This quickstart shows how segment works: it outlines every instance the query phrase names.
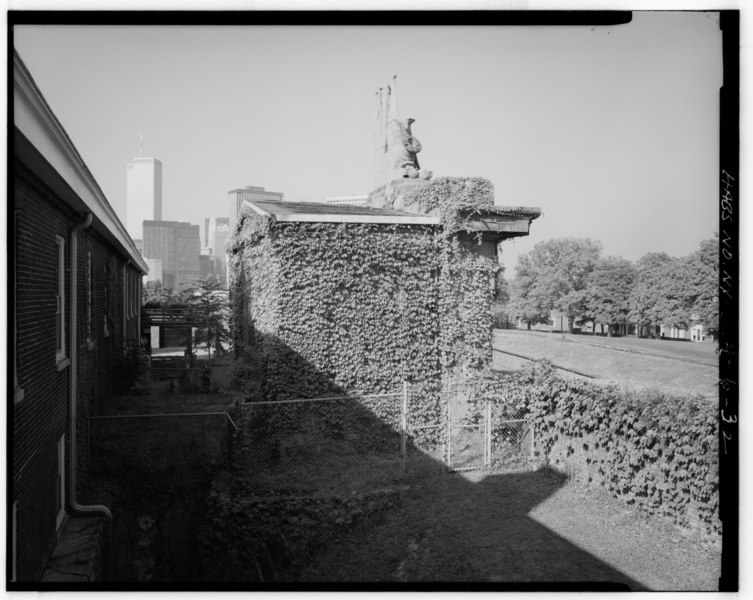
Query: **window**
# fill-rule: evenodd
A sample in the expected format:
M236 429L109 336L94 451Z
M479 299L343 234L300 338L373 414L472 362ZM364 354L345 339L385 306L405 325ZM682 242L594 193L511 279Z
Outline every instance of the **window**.
M127 315L130 319L133 315L133 278L130 272L127 274L128 288L127 294L128 296L128 308Z
M56 525L58 529L61 525L65 516L65 433L59 438L57 450L58 464L56 487L55 491L56 519Z
M105 264L104 271L104 319L103 330L105 338L109 337L110 333L109 318L110 320L110 294L109 290L110 278L110 271L109 264Z
M93 316L92 287L92 255L91 251L88 251L87 256L87 280L86 303L87 310L86 317L86 336L89 341L93 339L92 325L93 321Z
M131 274L131 317L134 317L136 313L135 301L136 285L136 281L132 272Z
M124 274L125 288L124 292L125 312L126 318L130 318L130 278L126 267L124 267Z
M56 340L56 359L59 370L67 365L65 345L65 242L64 238L60 236L56 236L56 240L58 256L57 275L56 310L55 316Z
M136 282L135 305L135 316L138 318L140 315L141 306L142 288L143 283L141 274L136 273Z

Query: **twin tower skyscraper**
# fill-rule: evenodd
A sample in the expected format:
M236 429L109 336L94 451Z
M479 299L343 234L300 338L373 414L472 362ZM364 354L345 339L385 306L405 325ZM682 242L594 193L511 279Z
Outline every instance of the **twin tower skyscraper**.
M182 221L163 221L163 183L162 162L154 157L143 157L141 152L127 166L126 199L126 227L138 250L147 261L149 268L148 280L159 280L168 287L178 290L194 285L196 281L213 274L221 284L227 285L225 243L233 230L243 201L266 200L285 201L282 193L267 191L264 187L250 186L228 192L228 216L206 217L204 225L204 248L201 247L199 226Z
M133 159L127 167L126 196L126 227L129 234L135 241L140 252L143 248L143 221L150 220L162 221L162 162L156 158L139 156Z
M162 163L157 158L138 156L127 167L126 206L126 228L149 267L148 281L159 280L168 287L177 290L195 285L200 277L200 259L201 247L199 226L183 222L163 221L162 172Z

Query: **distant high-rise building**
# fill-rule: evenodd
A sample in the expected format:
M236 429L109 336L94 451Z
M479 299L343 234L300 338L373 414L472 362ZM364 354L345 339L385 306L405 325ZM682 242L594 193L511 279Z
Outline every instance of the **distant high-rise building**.
M189 287L194 284L199 278L199 259L201 247L200 236L200 226L180 222L175 230L177 267L176 284L176 289L180 289L184 287Z
M204 221L204 244L202 250L202 256L204 253L203 249L207 248L211 248L209 229L210 231L210 224L213 219L206 217Z
M212 250L211 254L214 255L224 254L224 244L227 240L225 233L229 232L230 219L227 217L214 217L210 218L205 218L205 225L204 223L205 234L204 238L205 242L204 247ZM218 231L220 236L219 241L217 237Z
M199 257L199 275L201 280L205 279L211 275L215 275L214 271L215 263L215 258L209 254L208 249L202 249L201 255Z
M126 210L126 227L129 234L134 240L143 240L143 222L147 220L161 221L162 217L162 163L157 158L135 157L127 167Z
M278 192L266 191L264 187L254 186L246 186L245 188L233 190L228 192L229 198L229 231L233 232L242 203L247 200L252 202L261 200L284 201L284 194Z
M221 284L226 285L226 258L225 247L230 235L230 219L226 217L214 217L205 219L205 247L210 251L210 255L213 257L214 269L213 273Z
M147 258L146 261L149 268L149 272L147 277L147 281L160 281L164 283L163 277L162 266L162 259L156 258Z
M200 275L199 259L201 247L199 226L184 222L168 221L145 220L143 224L144 231L143 254L148 259L162 259L162 281L166 286L178 290L184 289L194 284Z

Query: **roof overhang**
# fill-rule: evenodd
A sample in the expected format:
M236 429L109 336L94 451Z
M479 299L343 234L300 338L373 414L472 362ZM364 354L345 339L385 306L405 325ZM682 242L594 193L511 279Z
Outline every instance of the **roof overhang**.
M420 225L441 226L440 216L414 213L395 209L313 203L295 203L264 201L243 201L247 206L258 215L269 217L279 222L338 223L401 225ZM507 207L496 206L486 209L471 209L461 212L461 229L470 233L479 232L486 238L496 242L512 237L525 236L529 234L531 222L541 215L541 209L532 207Z
M145 274L149 268L129 235L60 123L45 100L19 56L14 52L13 114L15 130L13 140L15 155L43 179L72 210L93 214L92 227Z
M515 208L499 207L489 210L473 210L460 215L464 217L463 228L468 231L481 233L485 238L497 242L509 238L529 235L531 222L541 215L541 209L532 207L521 207Z
M259 215L271 217L280 222L342 223L371 224L425 225L440 225L439 217L415 215L408 213L398 213L398 211L388 211L377 209L367 209L356 214L347 212L347 205L314 204L318 207L323 205L332 211L323 213L313 211L307 212L302 210L287 212L269 210L268 203L264 203L264 207L259 203L244 201L246 205ZM343 212L337 212L332 208L340 208Z

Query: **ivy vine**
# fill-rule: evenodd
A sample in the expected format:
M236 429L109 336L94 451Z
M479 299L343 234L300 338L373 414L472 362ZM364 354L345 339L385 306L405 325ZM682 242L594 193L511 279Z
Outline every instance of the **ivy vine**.
M263 381L255 387L250 380L246 390L255 399L280 399L342 393L385 393L397 391L403 378L412 383L412 397L427 419L439 418L441 384L450 372L465 373L487 367L491 360L491 302L496 260L470 250L452 220L469 206L493 206L493 185L484 179L439 178L420 188L410 200L428 212L438 208L443 215L438 226L332 223L280 222L246 209L228 249L231 255L233 316L231 323L239 356L256 365L245 376Z
M472 396L477 404L489 401L506 406L510 414L530 416L536 425L536 443L540 458L578 477L603 485L613 494L649 513L656 513L670 517L680 526L697 528L709 537L720 534L718 482L718 422L714 405L701 397L682 397L647 391L632 391L559 377L548 362L532 363L516 374L487 373L475 380Z

